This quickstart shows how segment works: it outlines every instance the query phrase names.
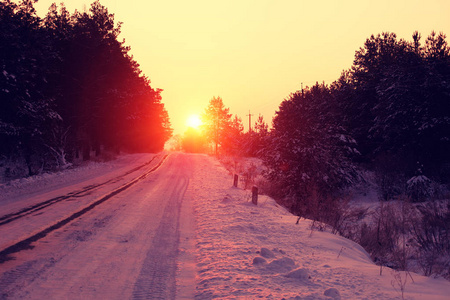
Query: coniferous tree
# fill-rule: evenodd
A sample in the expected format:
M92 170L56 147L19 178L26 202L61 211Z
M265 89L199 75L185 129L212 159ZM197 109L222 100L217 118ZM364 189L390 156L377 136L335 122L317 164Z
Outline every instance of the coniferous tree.
M254 157L263 157L267 146L269 142L269 135L268 124L264 120L263 116L260 114L254 125L254 130L249 131L242 136L240 148L240 152L242 155Z
M45 149L41 143L50 123L60 118L53 105L54 96L47 87L47 80L55 71L52 67L58 55L54 52L44 29L40 27L40 21L33 7L33 1L23 1L17 5L8 1L2 1L0 9L0 37L1 41L0 62L2 69L0 88L1 99L0 116L0 137L2 148L2 153L8 157L19 156L25 159L29 175L35 174L42 165L45 154Z
M317 84L310 89L292 94L289 98L282 102L274 118L271 143L267 148L264 160L270 170L268 174L270 179L278 183L282 188L282 194L289 195L292 201L290 209L296 213L307 214L308 200L313 196L323 200L330 196L332 196L342 188L352 183L358 178L355 167L351 160L351 156L359 154L354 141L339 123L339 112L336 104L327 86Z
M450 75L449 50L443 34L437 35L433 33L428 37L423 48L420 43L420 35L415 31L412 42L397 39L395 34L385 33L367 40L364 47L357 51L352 69L342 75L338 82L336 91L341 99L344 120L348 129L356 139L364 158L378 166L383 165L381 172L396 172L411 176L417 171L416 167L419 163L427 173L437 175L442 164L447 160L445 154L450 149L446 137L449 133L450 124L448 120L450 101L448 96Z
M214 153L218 156L219 150L223 145L226 138L227 132L231 126L231 118L232 116L229 112L229 108L226 108L221 97L213 97L210 101L207 107L201 116L202 124L202 130L208 140L213 143Z
M224 135L223 139L222 148L224 152L230 155L240 155L240 148L244 127L242 121L243 120L236 115L230 120L228 127L224 131Z

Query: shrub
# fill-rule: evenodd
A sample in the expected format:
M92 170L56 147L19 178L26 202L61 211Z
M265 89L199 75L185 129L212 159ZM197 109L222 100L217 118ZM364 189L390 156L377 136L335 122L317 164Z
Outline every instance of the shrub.
M430 202L417 206L418 215L421 221L413 223L412 232L413 230L413 239L416 244L418 262L424 274L428 276L434 274L443 276L450 280L450 200L445 201L438 201Z
M428 199L429 198L433 195L432 182L430 179L423 175L419 175L411 178L407 181L406 189L407 191L407 195L415 202L421 202Z

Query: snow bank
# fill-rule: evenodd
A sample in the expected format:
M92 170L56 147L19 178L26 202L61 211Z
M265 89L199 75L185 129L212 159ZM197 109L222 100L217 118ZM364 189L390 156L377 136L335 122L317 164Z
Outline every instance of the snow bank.
M197 265L198 273L196 299L220 298L225 299L359 299L402 299L400 288L395 280L397 272L385 268L381 277L379 267L374 264L367 253L358 245L344 238L324 232L310 231L310 220L303 220L296 226L297 218L281 207L272 199L266 196L260 196L258 206L251 204L251 192L232 187L233 178L213 157L198 156L190 186L197 223ZM442 279L434 279L412 274L414 283L408 278L404 290L405 299L447 299L450 292L450 283Z

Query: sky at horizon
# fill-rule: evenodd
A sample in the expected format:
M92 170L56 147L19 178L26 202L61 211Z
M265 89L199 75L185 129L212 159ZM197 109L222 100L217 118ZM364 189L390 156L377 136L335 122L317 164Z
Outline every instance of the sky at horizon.
M186 129L186 121L190 115L202 113L212 97L220 96L232 113L241 117L247 131L249 110L252 115L252 124L260 113L269 125L280 103L292 93L304 87L323 81L328 84L338 79L342 71L351 67L355 53L370 35L387 31L396 33L399 38L410 40L414 31L421 33L423 43L432 30L450 35L450 1L442 0L390 0L368 1L345 0L341 1L267 0L232 0L224 1L200 0L183 1L179 0L159 1L137 0L100 0L101 4L107 7L109 12L115 14L115 22L123 22L120 39L125 39L127 45L131 46L131 52L144 74L150 78L153 88L161 88L163 102L169 114L174 134L182 134ZM89 8L93 0L70 0L64 1L71 14L75 9L82 11ZM40 0L34 5L42 18L54 0Z

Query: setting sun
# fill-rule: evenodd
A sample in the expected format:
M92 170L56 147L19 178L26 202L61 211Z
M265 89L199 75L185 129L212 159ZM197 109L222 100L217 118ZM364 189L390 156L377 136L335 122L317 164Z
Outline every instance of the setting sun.
M196 129L201 125L202 125L202 122L199 116L195 114L189 116L186 122L186 125L189 127Z

